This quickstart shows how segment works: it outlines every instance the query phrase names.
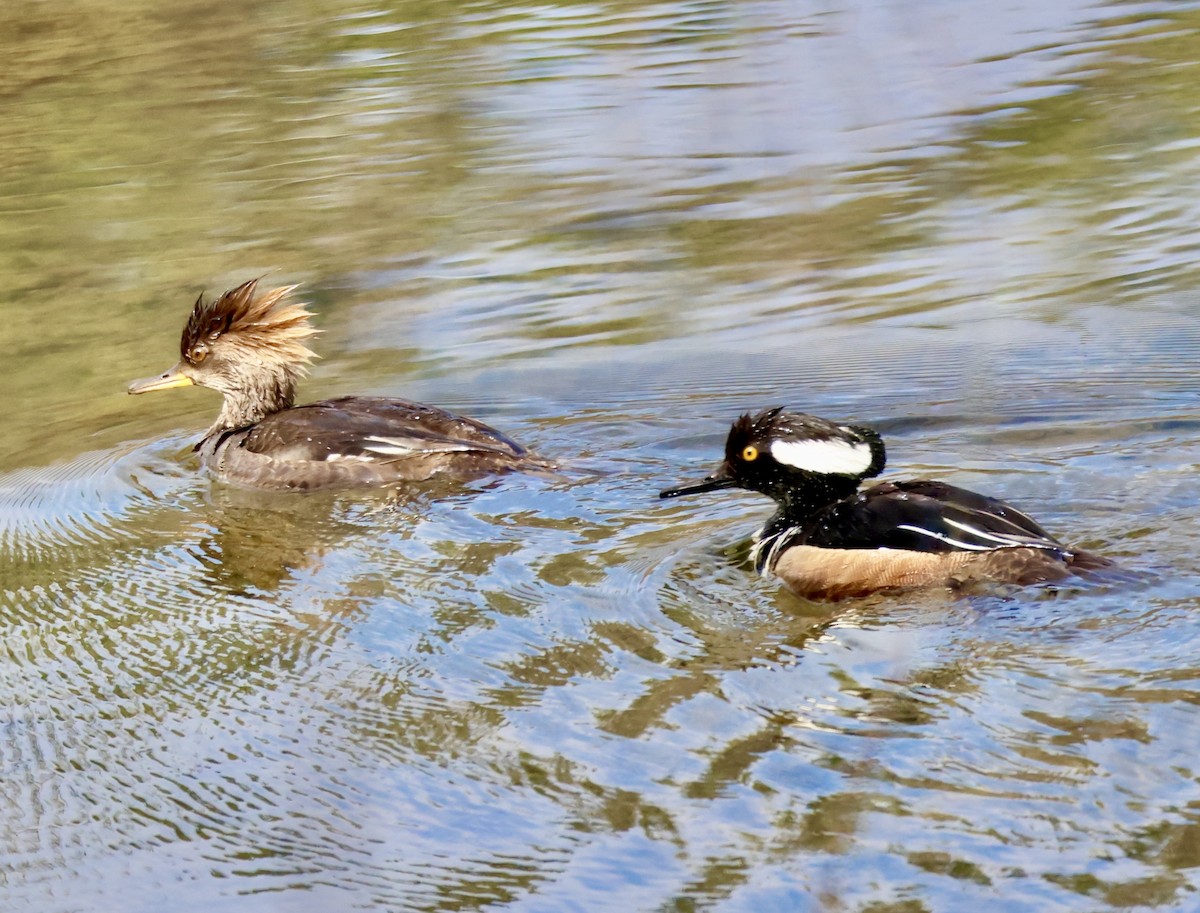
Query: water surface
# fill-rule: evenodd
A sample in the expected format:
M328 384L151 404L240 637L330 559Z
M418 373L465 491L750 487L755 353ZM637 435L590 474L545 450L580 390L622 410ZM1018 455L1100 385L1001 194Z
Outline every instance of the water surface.
M1200 885L1200 785L1195 764L1197 541L1200 159L1200 11L1194 3L615 3L526 6L309 0L95 3L48 0L0 9L6 115L0 128L0 325L6 445L0 455L0 891L5 911L611 910L1014 911L1194 910ZM1066 540L1109 554L1140 575L1136 582L954 598L939 592L817 605L791 597L744 565L744 543L770 505L746 493L658 503L657 489L707 471L739 411L780 404L877 426L888 438L892 475L931 475L1016 501ZM211 391L182 390L129 400L126 382L170 366L191 300L266 272L281 283L301 282L323 333L306 397L358 392L403 395L471 412L565 464L562 476L423 486L385 496L259 496L212 483L189 452L218 406Z

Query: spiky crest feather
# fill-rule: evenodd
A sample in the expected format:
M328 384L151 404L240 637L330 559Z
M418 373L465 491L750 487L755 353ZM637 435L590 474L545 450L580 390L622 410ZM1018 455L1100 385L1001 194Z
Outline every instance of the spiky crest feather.
M318 332L310 323L311 314L304 305L288 297L298 286L283 286L256 294L259 279L253 279L206 303L202 293L197 300L181 337L181 356L190 362L190 354L199 343L211 344L222 338L253 348L277 361L289 364L298 372L303 373L306 364L317 356L303 343Z

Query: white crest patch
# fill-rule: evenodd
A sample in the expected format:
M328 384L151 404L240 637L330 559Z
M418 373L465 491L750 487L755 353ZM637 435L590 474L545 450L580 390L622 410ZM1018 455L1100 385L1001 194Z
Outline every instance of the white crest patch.
M773 441L770 446L770 454L780 463L799 470L820 474L862 475L871 467L872 455L869 444L830 439L826 440L791 441Z

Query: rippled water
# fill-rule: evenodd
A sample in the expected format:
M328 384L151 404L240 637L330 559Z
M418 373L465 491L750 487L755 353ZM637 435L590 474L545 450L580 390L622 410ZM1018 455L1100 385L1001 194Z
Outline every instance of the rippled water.
M0 343L6 443L0 463L0 905L6 911L710 910L932 913L1200 908L1200 784L1196 767L1199 387L1200 6L1192 3L923 3L379 4L345 0L18 3L0 9L5 118L0 123ZM897 475L932 475L1019 502L1064 539L1113 555L1137 577L1111 585L952 598L939 592L817 605L791 597L744 565L744 543L771 506L746 493L658 503L657 490L707 470L738 412L778 404L880 427ZM324 333L306 395L396 393L471 412L564 464L564 474L355 496L260 496L214 484L199 472L189 447L215 414L216 395L191 389L129 400L125 382L167 368L193 297L265 272L304 287Z

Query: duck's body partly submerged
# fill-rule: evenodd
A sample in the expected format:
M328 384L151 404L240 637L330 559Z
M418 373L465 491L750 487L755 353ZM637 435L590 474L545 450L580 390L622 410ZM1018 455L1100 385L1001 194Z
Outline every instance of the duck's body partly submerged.
M421 481L442 475L459 480L518 469L549 469L550 465L530 456L520 445L485 424L427 405L383 397L348 396L302 405L271 414L249 427L208 434L197 447L204 463L220 477L259 488L281 490L375 487L397 482Z
M210 303L198 299L181 339L181 362L163 375L132 384L131 394L193 384L212 387L225 395L221 414L196 447L205 465L223 480L250 487L275 490L302 490L373 487L443 475L458 480L513 470L545 470L554 468L487 424L431 406L393 398L350 396L293 406L295 384L313 355L304 342L316 333L309 322L310 313L288 297L294 286L256 293L257 279L232 290Z
M1024 513L999 500L938 481L917 480L880 483L859 491L863 479L880 474L885 464L885 447L877 432L860 426L840 425L812 416L775 409L737 419L726 443L726 458L715 474L701 482L663 491L662 498L728 487L741 487L767 494L776 500L779 510L755 536L752 555L759 573L775 575L796 594L811 598L842 598L880 591L935 586L961 587L974 583L1030 584L1055 581L1112 565L1106 558L1062 544Z

